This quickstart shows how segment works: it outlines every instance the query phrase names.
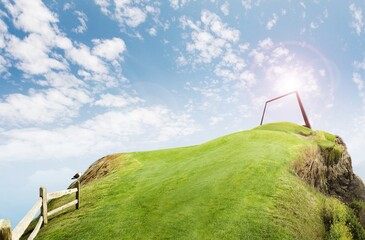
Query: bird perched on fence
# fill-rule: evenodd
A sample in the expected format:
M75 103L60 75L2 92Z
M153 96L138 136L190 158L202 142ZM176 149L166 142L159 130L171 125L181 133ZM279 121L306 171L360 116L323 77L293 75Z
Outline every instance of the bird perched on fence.
M71 180L75 180L80 178L82 174L82 172L79 172L75 174L71 179Z

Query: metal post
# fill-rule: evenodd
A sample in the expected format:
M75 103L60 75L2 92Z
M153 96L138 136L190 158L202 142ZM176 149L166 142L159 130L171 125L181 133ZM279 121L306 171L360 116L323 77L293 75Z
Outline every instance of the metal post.
M298 92L296 92L296 95L299 106L301 110L301 111L305 124L306 127L311 129L311 125L310 124L304 108L301 100L299 96Z
M267 103L266 101L264 108L261 120L260 125L262 125L265 113L266 111Z

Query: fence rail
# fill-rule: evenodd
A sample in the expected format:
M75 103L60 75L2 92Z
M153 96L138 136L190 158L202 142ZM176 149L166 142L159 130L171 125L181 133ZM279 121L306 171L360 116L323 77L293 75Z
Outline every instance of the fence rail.
M28 240L33 240L37 235L40 229L43 224L48 224L48 217L49 217L65 209L74 205L76 206L76 210L80 208L80 183L78 180L76 183L76 188L59 191L55 192L47 193L46 188L42 187L40 189L40 196L36 202L33 206L18 224L12 232L10 223L8 220L0 219L0 240L19 240L32 221L35 217L38 211L40 210L40 216L36 225L32 232L28 238ZM76 199L64 205L53 210L48 212L48 203L49 201L72 193L76 193Z

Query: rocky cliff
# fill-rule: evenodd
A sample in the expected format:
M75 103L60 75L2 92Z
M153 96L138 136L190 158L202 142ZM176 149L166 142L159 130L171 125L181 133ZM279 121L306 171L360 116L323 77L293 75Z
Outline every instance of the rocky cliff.
M351 157L344 142L340 136L335 136L334 140L319 137L315 133L312 135L307 137L312 139L317 142L317 146L310 146L304 149L302 153L294 164L294 169L297 175L301 178L324 194L335 197L348 205L361 201L365 202L365 186L361 179L353 172ZM365 210L362 209L358 214L358 215L363 226L365 226Z
M336 136L332 145L328 143L330 142L318 141L318 147L312 147L305 148L296 163L294 168L298 176L305 180L309 184L313 186L323 193L336 197L346 203L349 203L355 200L361 200L365 201L365 186L359 177L354 174L353 170L351 157L344 142L340 137Z

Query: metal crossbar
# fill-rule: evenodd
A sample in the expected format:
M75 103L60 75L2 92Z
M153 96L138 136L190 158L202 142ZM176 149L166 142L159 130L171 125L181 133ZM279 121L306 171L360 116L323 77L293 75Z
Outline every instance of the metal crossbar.
M296 94L296 97L302 114L305 124L304 126L311 129L311 126L308 118L301 100L299 95L297 91L294 91L269 100L265 102L265 104L261 120L260 125L264 124L263 123L264 118L267 106L267 104L271 102L287 96L292 94Z

